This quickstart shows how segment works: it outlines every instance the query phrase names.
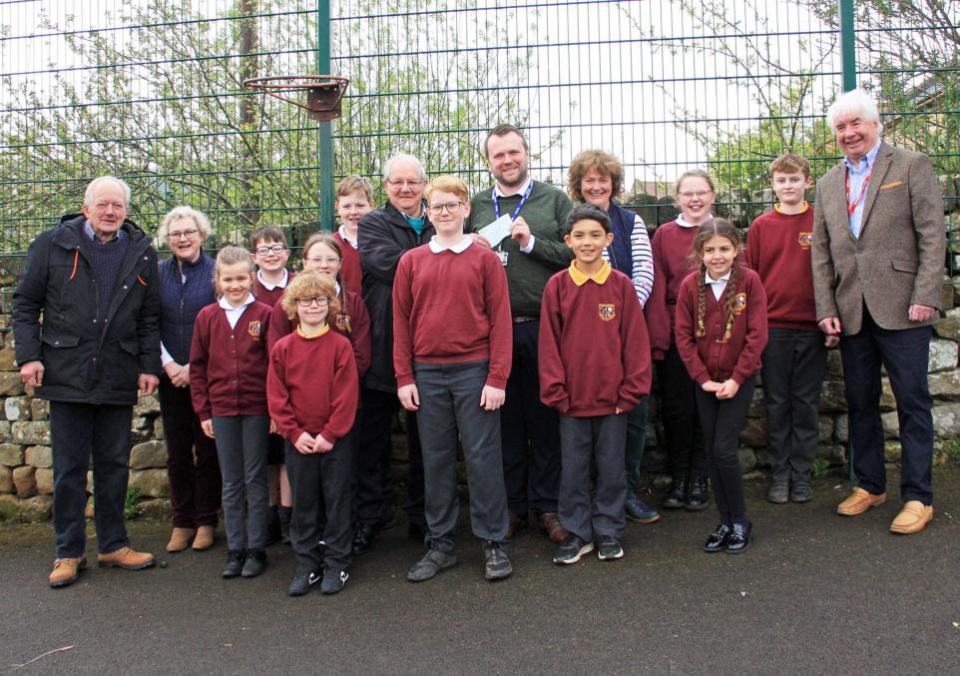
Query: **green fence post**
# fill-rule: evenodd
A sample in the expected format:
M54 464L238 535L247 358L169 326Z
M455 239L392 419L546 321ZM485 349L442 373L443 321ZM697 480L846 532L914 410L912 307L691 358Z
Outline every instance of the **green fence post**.
M333 166L332 121L323 121L318 124L319 136L317 182L320 230L333 231L334 219L333 209L334 205ZM317 74L330 75L331 27L330 0L317 0Z
M840 0L840 29L842 64L842 91L849 91L856 88L857 84L856 59L854 0Z

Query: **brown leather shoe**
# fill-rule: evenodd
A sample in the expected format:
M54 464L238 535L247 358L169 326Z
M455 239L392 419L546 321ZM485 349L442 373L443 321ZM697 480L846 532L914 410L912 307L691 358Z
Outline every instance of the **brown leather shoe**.
M53 569L49 576L49 583L51 588L59 588L71 585L77 581L80 572L86 569L87 565L87 558L85 556L76 558L59 558L54 561Z
M518 532L527 526L527 519L517 513L509 512L509 519L508 530L506 536L508 540L514 539Z
M878 506L884 503L886 499L886 493L876 494L872 494L857 486L848 497L838 505L837 510L838 514L846 516L856 516L862 514L872 507Z
M545 512L540 516L540 523L541 527L547 534L550 540L557 544L563 543L569 535L568 531L560 524L557 513Z
M933 505L925 505L920 501L916 500L912 500L907 502L903 505L902 509L893 521L890 527L890 531L897 534L913 534L919 532L925 528L928 523L932 520L934 513Z
M194 551L203 551L209 549L213 546L215 539L215 530L213 526L208 525L204 525L198 527L196 536L193 541L192 547Z
M173 553L180 552L184 550L189 546L191 541L196 533L196 530L192 528L186 528L174 527L169 540L165 548L166 552Z
M155 560L152 554L143 552L139 552L129 547L124 547L115 551L105 554L101 552L98 556L98 566L102 568L116 567L128 570L140 570L154 566Z

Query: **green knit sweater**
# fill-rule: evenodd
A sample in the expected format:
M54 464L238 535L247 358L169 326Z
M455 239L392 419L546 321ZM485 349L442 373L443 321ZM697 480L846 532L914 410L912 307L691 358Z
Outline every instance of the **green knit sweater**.
M568 266L573 256L572 252L564 241L567 217L572 208L570 200L559 189L535 180L530 195L519 214L528 224L535 239L533 250L528 254L521 252L517 241L507 238L494 249L504 252L507 258L505 269L508 281L512 315L539 317L542 295L545 285L552 274ZM495 221L492 199L493 187L475 195L471 201L471 213L466 224L466 231L477 231ZM521 198L520 194L499 199L500 214L512 214Z

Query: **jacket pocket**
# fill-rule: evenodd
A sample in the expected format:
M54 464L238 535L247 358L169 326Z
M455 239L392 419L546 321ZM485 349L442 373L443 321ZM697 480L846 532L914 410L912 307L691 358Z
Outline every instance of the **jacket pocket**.
M57 335L42 334L41 339L42 343L53 348L71 348L76 347L79 343L79 336L71 335L65 335L61 334Z
M137 357L139 356L139 341L134 338L132 339L122 339L119 341L119 345L122 350L132 356Z
M918 265L917 261L898 259L891 259L892 268L897 271L916 275L918 269Z

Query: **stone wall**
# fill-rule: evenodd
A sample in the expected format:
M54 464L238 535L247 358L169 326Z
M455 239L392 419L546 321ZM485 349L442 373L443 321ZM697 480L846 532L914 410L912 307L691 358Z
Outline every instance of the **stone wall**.
M15 362L8 314L0 316L0 402L3 414L0 424L0 521L15 519L31 521L47 519L51 516L53 477L47 402L31 397L31 392L21 384ZM960 340L960 308L952 281L947 279L944 286L945 317L937 323L929 360L930 388L934 400L935 458L938 463L960 459L960 370L958 366L958 344ZM166 475L166 454L157 398L143 397L134 409L129 500L132 514L163 518L169 511L169 488ZM820 423L820 470L844 464L848 432L839 352L834 350L830 353L827 379L822 392ZM757 389L742 436L741 460L745 473L757 473L769 466L765 452L766 426L762 384ZM888 382L884 377L883 423L887 439L887 461L893 463L900 458L895 404ZM406 450L401 438L395 436L393 479L399 483L405 474ZM646 467L654 473L661 469L663 456L655 450L647 454ZM654 415L651 419L647 445L655 446L658 426ZM4 314L9 312L9 289L2 296ZM92 474L88 473L88 492L92 492Z

